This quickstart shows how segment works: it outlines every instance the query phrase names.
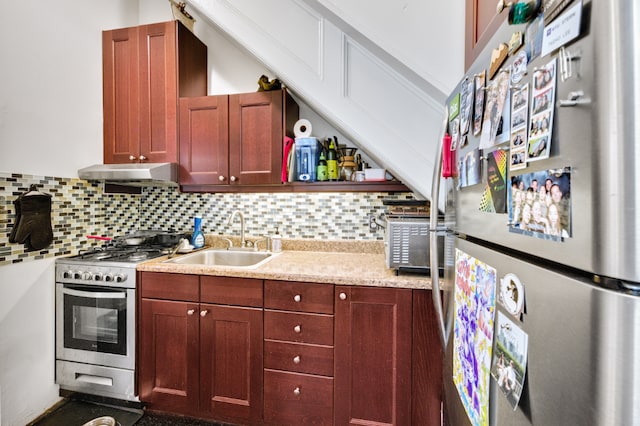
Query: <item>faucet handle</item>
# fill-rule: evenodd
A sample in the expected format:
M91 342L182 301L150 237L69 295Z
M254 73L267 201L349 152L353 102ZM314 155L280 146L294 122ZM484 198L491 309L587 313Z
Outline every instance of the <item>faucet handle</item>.
M258 239L253 242L254 251L258 251L258 243L265 241L265 251L271 251L271 237L268 235L264 235L263 238Z
M220 238L228 243L228 245L227 249L231 249L233 247L233 243L231 239L224 237L222 237Z

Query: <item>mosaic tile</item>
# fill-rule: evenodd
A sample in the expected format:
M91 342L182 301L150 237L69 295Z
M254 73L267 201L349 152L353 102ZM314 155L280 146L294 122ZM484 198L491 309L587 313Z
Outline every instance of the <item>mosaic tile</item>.
M73 254L92 245L100 244L87 239L87 235L119 236L139 230L155 229L191 232L195 215L202 215L204 232L219 235L240 234L239 220L229 225L228 220L233 211L238 210L244 213L246 236L257 237L274 233L277 227L284 238L348 240L382 240L384 231L369 232L367 216L383 214L387 209L382 202L383 198L400 199L412 198L412 193L258 193L240 194L230 193L206 194L180 193L177 187L144 187L141 194L117 194L105 193L103 183L78 179L0 172L0 265ZM8 237L15 224L16 216L13 202L18 195L28 190L33 183L39 190L52 195L52 226L55 240L47 249L29 252L23 244L9 243Z

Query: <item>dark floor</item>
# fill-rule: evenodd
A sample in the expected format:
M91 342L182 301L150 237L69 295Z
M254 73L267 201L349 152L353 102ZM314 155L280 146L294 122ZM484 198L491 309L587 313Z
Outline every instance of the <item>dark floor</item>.
M222 424L203 420L184 417L156 414L158 413L145 413L141 419L134 426L208 426L224 426Z
M126 409L122 409L114 406L76 400L67 400L66 402L47 415L30 424L29 426L80 426L98 417L109 416L114 418L120 426L225 426L218 423L185 417L144 412L142 410Z

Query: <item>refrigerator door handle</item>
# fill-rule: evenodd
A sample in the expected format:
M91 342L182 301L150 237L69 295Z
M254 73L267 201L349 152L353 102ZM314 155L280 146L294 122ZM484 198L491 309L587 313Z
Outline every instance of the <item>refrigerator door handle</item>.
M439 197L442 168L443 143L437 143L438 147L435 158L434 172L432 180L431 199L432 210L430 216L430 230L434 231L429 233L430 261L430 271L432 287L432 297L439 327L439 333L443 350L446 348L449 324L445 324L445 320L441 295L439 279L438 238L438 232L434 232L438 229L438 213L437 208L439 201ZM447 128L449 111L447 106L445 106L444 117L442 127L440 134L440 141L445 136Z

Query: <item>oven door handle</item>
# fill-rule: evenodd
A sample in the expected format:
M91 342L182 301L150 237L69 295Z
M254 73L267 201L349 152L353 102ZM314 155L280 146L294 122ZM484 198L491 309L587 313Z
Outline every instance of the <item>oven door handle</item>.
M79 297L99 299L126 299L126 292L98 292L77 290L64 287L63 290L63 294L66 294Z

